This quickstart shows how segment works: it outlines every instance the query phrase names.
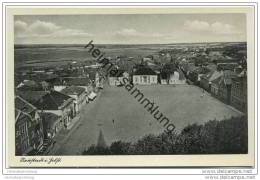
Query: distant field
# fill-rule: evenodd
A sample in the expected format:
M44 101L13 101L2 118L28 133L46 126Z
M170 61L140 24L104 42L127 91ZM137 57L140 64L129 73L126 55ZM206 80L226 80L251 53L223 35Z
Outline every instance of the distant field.
M145 48L134 47L130 48L116 48L100 49L100 50L106 54L108 56L115 57L121 55L125 55L123 56L138 58L140 56L142 57L153 54L159 51L159 49L157 48Z
M39 67L54 66L63 65L73 61L82 62L90 60L95 60L88 51L88 50L84 48L84 45L80 46L73 47L67 46L60 46L40 47L42 46L37 47L31 46L24 48L19 47L15 48L14 54L15 62L15 68L24 67L30 67L35 66ZM156 47L145 47L141 46L119 47L121 46L102 47L96 46L96 48L99 48L102 53L105 53L105 57L111 57L124 56L138 58L142 57L158 52L160 48Z

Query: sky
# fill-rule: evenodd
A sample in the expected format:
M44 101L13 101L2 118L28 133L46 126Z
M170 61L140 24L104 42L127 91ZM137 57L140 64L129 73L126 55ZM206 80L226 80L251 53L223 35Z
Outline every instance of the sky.
M119 14L115 15L18 15L14 16L14 26L15 44L85 44L91 40L97 44L157 44L180 43L209 42L239 42L246 41L246 14Z

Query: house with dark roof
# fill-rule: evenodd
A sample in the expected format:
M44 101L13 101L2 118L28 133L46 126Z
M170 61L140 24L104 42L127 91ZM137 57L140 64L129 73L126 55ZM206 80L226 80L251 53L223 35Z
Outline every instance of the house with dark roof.
M69 96L64 94L57 91L51 91L49 92L36 102L35 101L34 106L41 112L46 112L53 113L59 116L61 116L63 123L63 124L66 129L70 123L75 116L74 107L75 106L73 102L74 100L73 98Z
M37 113L37 108L22 98L16 95L15 100L15 154L20 156L23 155L27 155L40 150L43 144L44 135L43 134L43 127L42 120L38 112Z
M74 100L74 112L77 113L78 113L86 102L86 93L84 88L76 86L70 86L68 87L64 88L66 89L61 90L61 93L65 94L73 98Z
M156 72L151 69L151 68L146 65L140 65L135 68L134 67L133 78L133 84L147 85L156 84L158 83L158 77Z

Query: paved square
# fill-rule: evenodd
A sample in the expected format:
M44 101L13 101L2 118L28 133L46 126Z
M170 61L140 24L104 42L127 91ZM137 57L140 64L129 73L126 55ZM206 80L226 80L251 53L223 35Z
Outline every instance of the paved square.
M74 131L61 148L57 154L64 155L74 155L79 154L87 147L92 144L96 144L100 129L102 130L105 140L108 145L112 142L117 140L134 141L147 134L160 134L164 129L163 125L156 121L151 114L147 112L139 102L123 87L116 87L106 86L94 102L92 102L84 107L81 114L81 120L80 124ZM171 123L175 125L177 131L179 131L188 124L196 123L201 124L210 120L216 119L219 120L233 116L239 116L242 114L231 107L224 104L218 100L206 93L203 93L201 89L195 86L189 85L178 85L174 86L170 85L155 85L153 86L135 86L143 92L143 94L158 105L161 112L170 119ZM204 94L203 98L200 96Z

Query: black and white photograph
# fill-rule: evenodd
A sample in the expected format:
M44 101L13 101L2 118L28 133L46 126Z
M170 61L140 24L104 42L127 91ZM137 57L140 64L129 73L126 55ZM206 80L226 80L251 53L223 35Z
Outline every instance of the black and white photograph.
M246 14L240 13L227 13L191 14L187 13L161 14L149 14L121 14L25 15L14 15L14 73L15 131L15 156L58 156L131 155L177 155L248 154L248 123L247 32L247 21Z

